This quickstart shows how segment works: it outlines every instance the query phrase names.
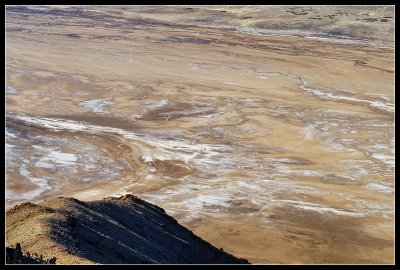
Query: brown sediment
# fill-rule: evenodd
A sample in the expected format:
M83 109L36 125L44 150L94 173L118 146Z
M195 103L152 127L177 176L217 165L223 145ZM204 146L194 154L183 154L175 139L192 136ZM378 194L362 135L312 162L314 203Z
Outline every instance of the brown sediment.
M178 178L191 174L195 171L191 168L184 162L180 160L161 160L157 159L148 163L156 168L158 174L159 173L168 176Z
M172 120L183 117L190 117L214 113L215 109L211 107L206 104L197 103L181 102L174 102L171 104L169 104L160 108L155 109L151 109L144 113L139 119L141 120L145 120L149 121L154 120L166 120L164 121Z

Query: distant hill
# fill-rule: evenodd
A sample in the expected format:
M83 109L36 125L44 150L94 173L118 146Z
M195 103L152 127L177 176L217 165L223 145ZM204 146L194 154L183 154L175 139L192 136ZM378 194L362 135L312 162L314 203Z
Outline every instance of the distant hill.
M55 257L57 264L190 264L227 264L250 263L244 259L239 259L213 246L182 226L173 218L167 215L163 209L129 194L118 198L106 198L100 201L84 202L71 198L60 197L46 200L38 204L26 203L16 206L6 212L6 246L15 246L20 242L24 252L42 254L44 263ZM9 249L10 253L15 252Z

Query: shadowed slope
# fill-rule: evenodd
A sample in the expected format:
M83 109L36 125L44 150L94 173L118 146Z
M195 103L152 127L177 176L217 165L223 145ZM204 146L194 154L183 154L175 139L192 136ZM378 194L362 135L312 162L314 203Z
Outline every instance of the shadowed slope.
M162 208L146 202L132 195L126 195L119 198L107 198L103 200L91 202L84 202L71 198L59 198L46 200L39 204L26 203L10 209L7 213L7 245L12 245L21 241L28 252L43 252L44 256L57 256L57 263L99 263L103 264L146 263L179 263L186 264L193 263L204 264L247 263L246 259L238 259L231 255L216 248L195 235L190 231L182 226L174 219L166 214Z

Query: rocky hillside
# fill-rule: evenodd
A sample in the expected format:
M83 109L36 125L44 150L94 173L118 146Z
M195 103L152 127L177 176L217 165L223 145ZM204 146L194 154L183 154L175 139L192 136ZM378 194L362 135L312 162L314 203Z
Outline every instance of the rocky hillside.
M167 215L163 209L140 199L132 195L125 195L119 198L106 198L100 201L84 202L71 198L60 197L46 200L38 204L26 203L14 207L6 213L6 246L15 246L20 242L25 252L42 254L44 259L57 258L57 264L89 264L93 263L106 264L156 264L160 263L169 264L227 264L248 263L247 260L237 258L215 247L203 240L181 225L173 218Z
M56 258L54 257L50 259L46 260L44 260L42 255L38 255L37 253L33 254L28 253L30 252L23 253L22 250L20 243L17 243L15 248L13 247L6 247L6 264L55 264L56 260Z

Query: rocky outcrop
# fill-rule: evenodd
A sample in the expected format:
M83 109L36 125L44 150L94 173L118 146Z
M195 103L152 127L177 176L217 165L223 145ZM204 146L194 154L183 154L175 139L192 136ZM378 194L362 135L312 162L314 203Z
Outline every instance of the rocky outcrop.
M213 246L182 226L173 218L167 215L162 208L128 194L117 198L106 198L99 201L85 202L70 198L58 198L46 200L38 204L26 203L15 207L9 210L6 215L6 238L7 246L14 246L18 243L23 243L24 249L31 254L38 253L43 254L42 260L47 261L53 257L57 257L57 263L64 264L89 264L94 263L107 264L226 264L249 263L244 259L239 259Z
M56 262L56 258L54 257L50 259L47 260L43 259L43 256L36 253L34 254L30 254L29 252L23 253L22 250L20 243L17 243L15 248L11 247L6 247L6 264L55 264Z

